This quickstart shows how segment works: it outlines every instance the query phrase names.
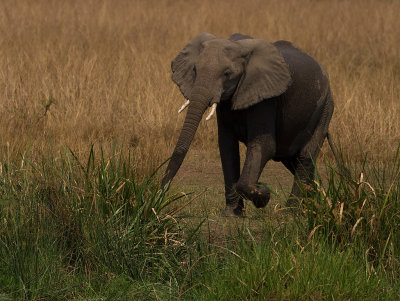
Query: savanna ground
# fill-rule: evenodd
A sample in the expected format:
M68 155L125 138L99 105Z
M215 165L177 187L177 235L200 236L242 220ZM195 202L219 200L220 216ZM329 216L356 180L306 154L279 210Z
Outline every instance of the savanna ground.
M0 298L9 299L243 299L399 299L400 275L400 187L399 180L400 102L400 3L396 1L276 1L98 1L4 1L0 2L0 261ZM255 210L249 203L245 219L221 219L218 212L223 208L223 183L217 144L216 120L202 121L185 162L168 192L158 189L159 180L148 175L171 155L184 117L176 112L185 99L170 79L170 62L191 38L204 30L224 39L237 32L272 41L283 39L291 41L317 59L329 73L336 106L330 130L351 173L347 177L337 171L330 148L325 143L319 159L321 178L316 196L308 200L304 215L296 219L280 211L292 183L290 174L277 163L269 163L261 178L275 192L267 209Z

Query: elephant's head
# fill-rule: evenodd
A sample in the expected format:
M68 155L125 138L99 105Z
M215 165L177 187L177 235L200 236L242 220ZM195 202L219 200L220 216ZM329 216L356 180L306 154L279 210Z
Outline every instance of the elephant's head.
M203 114L209 106L213 106L224 101L231 101L232 109L239 110L247 108L263 100L282 94L287 88L291 80L289 69L278 49L272 44L264 40L252 39L233 40L219 39L209 33L202 33L189 42L172 62L172 79L179 87L187 101L188 111L179 138L168 166L162 184L163 186L173 178L180 167L192 141Z

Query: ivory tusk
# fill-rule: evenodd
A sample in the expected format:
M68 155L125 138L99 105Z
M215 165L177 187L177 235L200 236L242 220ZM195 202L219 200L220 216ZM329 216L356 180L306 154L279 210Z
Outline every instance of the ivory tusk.
M217 104L218 103L214 103L211 108L211 112L209 114L206 118L207 121L211 119L211 118L214 114L216 110Z
M187 100L181 107L178 111L178 115L180 113L189 105L190 101L188 98Z

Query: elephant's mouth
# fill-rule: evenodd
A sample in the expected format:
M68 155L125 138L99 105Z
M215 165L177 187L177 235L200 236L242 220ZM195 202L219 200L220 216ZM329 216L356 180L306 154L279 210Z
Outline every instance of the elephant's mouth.
M208 107L211 108L209 113L206 118L207 121L210 120L215 113L218 103L219 102L214 99L209 103ZM178 114L185 110L190 104L190 100L188 98L185 103L182 105L178 111Z

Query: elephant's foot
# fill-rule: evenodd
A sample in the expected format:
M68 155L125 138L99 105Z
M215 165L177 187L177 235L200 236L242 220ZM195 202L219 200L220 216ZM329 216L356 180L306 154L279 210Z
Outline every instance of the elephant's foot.
M225 209L221 211L221 216L226 217L243 217L243 212L244 204L242 199L241 198L237 198L235 195L233 200L229 199L227 199Z
M221 216L224 217L244 217L243 214L243 209L238 207L235 208L230 206L226 206L224 210L221 211Z
M313 198L313 196L315 192L315 188L311 185L302 182L301 186L294 186L294 188L289 198L286 203L286 208L288 211L292 213L297 214L302 213L305 208L305 202L311 198Z
M292 209L300 209L300 202L298 198L291 197L287 200L286 205L286 207Z
M297 217L306 215L305 214L304 209L304 200L294 196L292 196L287 200L286 204L286 208L285 206L284 211L285 212L292 215L293 216L297 216Z
M237 184L236 187L236 191L245 198L251 200L256 208L261 208L265 207L268 203L270 199L270 193L269 189L259 184L255 185L247 185Z

